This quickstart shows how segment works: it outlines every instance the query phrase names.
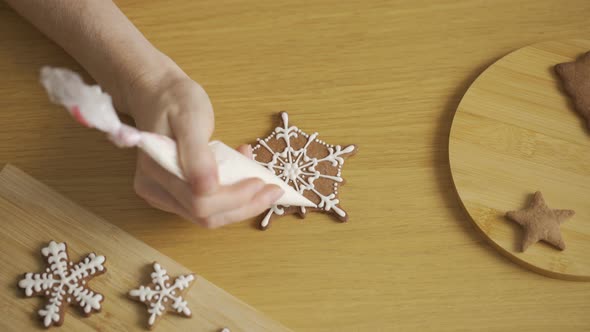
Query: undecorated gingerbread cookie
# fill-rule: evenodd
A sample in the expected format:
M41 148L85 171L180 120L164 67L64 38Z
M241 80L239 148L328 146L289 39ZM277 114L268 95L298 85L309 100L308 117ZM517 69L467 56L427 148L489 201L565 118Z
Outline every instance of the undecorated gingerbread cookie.
M572 98L575 109L586 119L589 129L590 127L590 51L573 62L562 63L555 66L555 70L562 82L565 90L570 97Z
M190 318L192 315L191 311L188 307L188 302L182 297L182 292L190 287L192 282L195 278L193 274L178 276L172 284L166 270L161 267L158 263L154 262L153 265L154 272L151 273L152 282L149 284L130 291L129 296L134 299L144 303L147 307L148 314L150 315L148 319L148 327L152 329L159 318L167 311L172 311Z
M24 290L27 297L38 296L46 297L48 301L44 308L38 311L43 320L43 324L47 329L53 325L61 326L64 320L66 304L74 304L80 307L85 315L89 316L94 312L100 311L102 302L105 298L100 294L95 292L89 288L88 283L94 277L106 272L104 265L106 257L91 253L81 261L75 264L69 260L66 244L51 241L47 247L42 248L41 252L49 265L43 273L26 273L23 279L19 281L18 286Z
M541 192L536 192L533 197L528 207L522 210L510 211L506 213L506 217L520 224L524 230L522 249L523 252L531 245L539 241L544 241L552 245L561 250L565 250L565 243L561 236L560 225L576 213L572 210L551 209L546 203Z
M303 218L308 211L320 211L334 215L342 222L347 221L348 215L340 205L339 194L339 187L345 183L342 177L342 169L345 159L357 152L357 148L354 144L343 147L339 145L330 145L318 139L318 133L308 134L289 124L289 118L287 112L280 112L281 123L269 136L263 139L258 139L258 143L253 148L254 158L258 163L267 168L308 199L317 205L317 208L309 208L294 206L273 206L264 216L260 225L262 229L268 228L273 217L297 213Z

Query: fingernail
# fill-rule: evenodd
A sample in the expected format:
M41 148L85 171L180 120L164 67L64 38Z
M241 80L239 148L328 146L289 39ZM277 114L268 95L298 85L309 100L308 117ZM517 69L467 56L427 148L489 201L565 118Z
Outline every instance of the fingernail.
M253 154L253 147L250 145L248 145L247 148L248 151L250 156Z
M272 204L276 202L284 193L284 192L281 188L277 186L273 186L273 188L266 194L269 204Z

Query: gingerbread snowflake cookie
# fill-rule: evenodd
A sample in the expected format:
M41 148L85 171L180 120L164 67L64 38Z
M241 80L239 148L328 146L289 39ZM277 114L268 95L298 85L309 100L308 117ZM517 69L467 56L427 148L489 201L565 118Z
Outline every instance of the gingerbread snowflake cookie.
M257 144L253 148L254 158L258 163L272 171L284 181L308 199L317 205L317 208L309 208L294 206L274 206L266 213L259 226L263 229L269 228L272 217L297 213L303 218L308 211L321 211L332 214L341 221L347 221L349 215L342 209L338 196L340 187L344 182L341 173L344 162L346 158L356 153L357 149L355 145L342 146L328 144L318 139L318 133L308 134L296 127L289 125L289 118L287 112L280 112L281 123L267 138L257 140Z
M161 267L158 263L154 262L153 265L154 272L151 273L152 282L149 284L130 291L129 296L134 299L146 304L149 316L148 321L148 326L151 330L157 321L165 312L170 311L176 312L187 317L191 317L192 313L182 295L182 291L188 289L195 278L193 274L178 276L172 284L166 270Z
M69 260L66 244L51 241L47 247L42 248L41 252L49 265L43 273L26 273L23 279L19 281L18 286L24 290L27 297L42 296L48 298L47 305L37 312L43 320L43 324L47 329L53 325L61 326L64 320L66 304L75 304L81 308L86 316L90 316L94 312L100 311L102 302L105 298L100 294L95 292L89 288L88 283L94 277L106 272L104 265L106 257L91 253L81 261L75 264Z
M565 91L572 99L575 109L586 119L589 129L590 127L590 51L573 62L562 63L555 66L555 70L562 82Z

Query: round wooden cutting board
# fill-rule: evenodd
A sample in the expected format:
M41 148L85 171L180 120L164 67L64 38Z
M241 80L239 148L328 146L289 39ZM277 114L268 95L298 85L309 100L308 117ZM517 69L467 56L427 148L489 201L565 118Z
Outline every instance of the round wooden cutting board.
M575 113L554 72L554 64L571 61L590 49L590 41L572 40L539 43L517 50L496 62L477 78L463 97L453 121L449 145L450 163L454 184L464 206L475 224L497 249L515 261L540 273L556 278L582 280L590 280L590 134L581 118ZM523 233L519 225L505 218L505 212L526 207L535 191L541 191L550 208L576 210L576 215L560 226L567 249L560 251L543 242L532 245L525 253L519 252Z

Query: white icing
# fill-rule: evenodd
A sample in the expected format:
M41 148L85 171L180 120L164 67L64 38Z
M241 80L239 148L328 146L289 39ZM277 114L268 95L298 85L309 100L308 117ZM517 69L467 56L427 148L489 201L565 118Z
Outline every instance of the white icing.
M194 279L194 275L184 275L177 277L172 285L169 281L170 277L167 275L167 271L161 267L158 263L153 263L154 272L151 273L152 283L155 284L154 289L145 286L141 286L137 289L131 290L129 294L133 297L137 297L140 301L148 303L148 312L150 316L147 323L152 326L158 317L163 315L165 308L162 302L172 301L172 309L186 316L190 316L191 312L186 301L181 295L177 295L176 290L180 291L187 288ZM150 301L153 299L157 301Z
M261 226L264 228L268 227L270 221L270 217L271 217L273 213L279 215L283 215L285 210L278 205L273 205L269 210L261 222ZM302 207L303 210L306 207ZM289 206L284 206L287 207Z
M276 128L272 134L264 139L258 139L258 144L254 147L253 151L263 148L267 150L273 155L269 162L258 162L272 171L286 183L292 186L301 194L309 190L319 197L320 201L317 207L329 211L333 211L341 217L345 217L347 213L338 206L339 201L336 197L338 184L342 182L341 169L344 163L343 155L351 153L355 150L355 145L350 145L343 148L338 145L334 146L317 139L318 133L308 135L295 126L289 126L287 112L281 114L283 125ZM314 141L327 147L328 155L322 158L316 158L308 156L308 148ZM333 193L325 195L316 190L314 181L321 178L334 181ZM262 229L268 227L272 214L283 215L285 210L276 205L269 210L261 222ZM324 162L328 162L333 166L337 167L337 172L335 176L321 173L317 168L318 164ZM267 143L275 134L277 139L283 139L286 147L281 151L274 151ZM294 149L291 145L291 138L296 138L300 135L308 139L306 143L301 149ZM306 207L300 206L301 213L306 214ZM280 205L286 207L289 205Z
M60 308L64 299L67 303L74 302L81 307L88 314L100 310L103 296L90 290L83 279L92 277L98 273L104 271L105 256L97 256L92 253L75 265L70 261L66 249L65 243L58 243L51 241L48 246L41 250L42 255L46 257L49 266L45 273L26 273L25 278L19 281L18 285L25 290L26 296L31 296L35 293L41 293L49 297L48 302L44 308L38 311L43 320L44 326L48 327L60 321Z

